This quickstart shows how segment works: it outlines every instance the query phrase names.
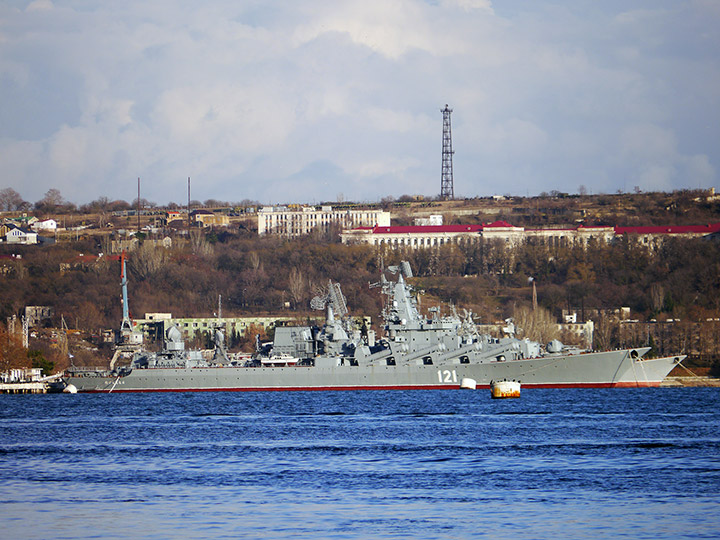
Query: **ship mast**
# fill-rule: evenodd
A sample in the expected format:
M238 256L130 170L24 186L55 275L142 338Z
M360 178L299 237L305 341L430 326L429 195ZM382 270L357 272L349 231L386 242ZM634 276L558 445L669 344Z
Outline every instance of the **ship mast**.
M129 314L129 309L127 287L127 277L125 259L125 251L123 251L121 255L121 275L122 297L123 319L121 325L121 334L126 335L132 332L132 325Z

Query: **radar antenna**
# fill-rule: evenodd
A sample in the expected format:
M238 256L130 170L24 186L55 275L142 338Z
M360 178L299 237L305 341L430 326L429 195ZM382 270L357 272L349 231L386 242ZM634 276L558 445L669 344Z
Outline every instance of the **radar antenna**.
M399 273L405 278L412 278L413 276L412 270L409 261L401 261L400 265L390 266L387 269L390 273L395 274Z
M334 283L329 279L327 293L326 294L313 297L310 303L311 308L315 310L323 310L326 305L330 305L335 315L341 318L345 317L348 313L346 300L341 290L339 283Z

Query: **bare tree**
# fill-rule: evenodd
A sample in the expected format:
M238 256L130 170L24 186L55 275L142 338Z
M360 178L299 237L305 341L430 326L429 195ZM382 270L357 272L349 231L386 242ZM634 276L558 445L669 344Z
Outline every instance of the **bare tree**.
M193 253L201 257L206 257L212 255L213 251L213 246L208 242L200 229L194 229L190 231L190 245Z
M138 201L141 209L146 208L153 208L157 207L157 203L148 200L144 198L135 198L132 202L132 208L137 209L138 205Z
M214 199L209 199L205 201L204 201L203 205L207 208L219 208L229 206L227 202Z
M24 206L28 204L24 201L18 192L11 188L6 188L1 190L0 191L0 210L12 211L19 210Z
M26 368L30 367L30 362L27 356L27 351L22 347L21 338L18 333L13 334L8 331L4 326L0 324L0 373L8 371L15 368Z
M257 207L262 205L257 201L255 200L246 199L244 199L238 203L237 206L246 207Z
M296 309L305 298L308 287L308 283L300 270L296 266L290 272L288 284L290 294Z
M109 220L109 214L104 211L100 211L98 214L98 226L102 228L106 226Z
M138 279L144 279L153 275L167 263L168 255L165 248L146 241L138 249L134 251L128 262L129 268Z
M108 211L110 207L110 202L108 198L103 196L86 204L80 206L79 209L81 212L90 213L99 213Z
M518 337L523 338L527 338L545 344L559 337L559 331L556 322L550 312L540 307L534 309L524 306L514 309L513 316Z
M43 209L51 211L55 209L59 206L61 206L66 202L57 188L52 188L47 191L42 199L36 203L36 207L40 205Z
M102 324L102 315L97 305L91 302L83 302L76 308L76 316L78 323L82 329L89 330L97 330Z
M597 350L610 350L613 346L617 338L617 334L619 329L619 322L614 318L609 316L605 313L601 312L594 326L594 348Z
M257 271L260 267L261 263L259 255L254 251L253 251L249 253L249 259L251 268L255 271Z
M664 304L665 294L664 287L660 284L656 282L651 284L650 290L651 304L654 311L659 312L662 308Z

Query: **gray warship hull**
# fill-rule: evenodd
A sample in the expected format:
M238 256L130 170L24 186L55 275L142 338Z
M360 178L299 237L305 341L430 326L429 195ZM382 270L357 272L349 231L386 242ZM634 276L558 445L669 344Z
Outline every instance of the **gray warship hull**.
M253 360L242 365L234 364L225 352L222 332L216 331L216 348L212 360L204 359L199 351L185 351L179 330L173 326L167 331L165 349L159 353L137 352L130 366L117 371L74 372L65 380L81 392L236 391L395 389L449 389L465 387L489 387L492 381L515 380L527 388L598 387L633 387L658 386L683 356L645 360L649 347L601 352L580 351L554 340L545 346L531 340L514 338L515 326L508 323L508 337L497 338L479 334L469 311L463 320L456 315L442 317L438 308L431 308L429 317L420 313L412 286L404 280L413 274L407 262L386 269L397 278L389 280L382 273L380 282L370 287L380 287L387 300L383 309L384 335L377 341L372 329L357 327L347 315L346 303L338 284L329 282L327 296L314 298L310 306L328 309L323 328L304 326L276 328L272 343L265 347L258 346Z
M464 379L473 379L479 388L489 388L491 381L504 379L521 381L523 388L620 387L657 387L683 356L645 359L630 349L613 351L551 356L529 359L484 362L475 364L448 363L443 365L381 365L359 366L349 365L274 367L211 367L135 369L122 376L103 376L97 373L66 378L66 382L75 386L79 392L154 392L177 391L282 391L305 390L362 390L459 389Z

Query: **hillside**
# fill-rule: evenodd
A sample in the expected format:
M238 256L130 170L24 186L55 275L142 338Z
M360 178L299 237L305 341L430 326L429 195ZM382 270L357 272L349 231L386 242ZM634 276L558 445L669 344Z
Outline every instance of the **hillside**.
M340 283L353 314L378 316L382 299L367 284L378 279L381 267L409 259L417 277L413 283L424 292L423 306L438 301L472 310L484 324L501 321L532 301L530 278L536 283L538 303L559 321L564 311L576 311L580 320L593 317L599 325L601 316L626 305L637 321L677 321L698 326L665 325L663 331L673 334L662 338L668 347L687 348L704 366L716 361L719 339L710 337L703 344L693 345L681 336L691 333L713 336L720 316L720 245L713 241L673 239L654 252L629 240L583 248L524 245L511 249L493 242L403 252L337 244L336 239L317 234L293 240L256 236L253 217L234 210L228 228L187 230L185 223L171 229L160 225L161 210L140 216L140 227L156 224L156 232L144 231L139 249L129 253L130 301L131 313L170 312L179 317L212 316L220 294L227 317L254 314L289 314L303 318L319 316L308 308L309 301L330 279ZM56 244L43 246L0 246L0 320L20 314L25 305L47 305L55 308L51 325L59 328L62 315L70 326L91 335L118 326L121 316L118 259L111 256L112 240L127 237L119 232L137 228L137 216L94 213L81 215L55 214L58 221L81 229L58 232ZM485 222L503 219L524 226L560 225L581 222L589 224L694 224L720 221L717 200L703 191L665 194L604 195L576 197L561 196L518 199L382 203L392 210L394 223L411 222L414 217L436 213L444 214L446 222ZM609 346L647 344L651 338L650 329L633 337L616 326L603 333ZM169 237L173 244L167 248L150 241Z

